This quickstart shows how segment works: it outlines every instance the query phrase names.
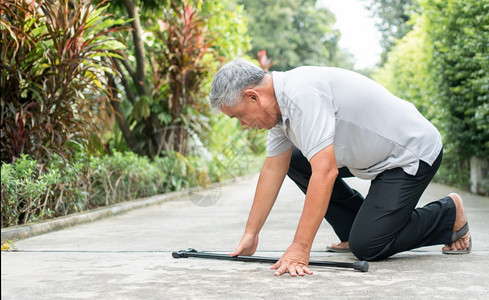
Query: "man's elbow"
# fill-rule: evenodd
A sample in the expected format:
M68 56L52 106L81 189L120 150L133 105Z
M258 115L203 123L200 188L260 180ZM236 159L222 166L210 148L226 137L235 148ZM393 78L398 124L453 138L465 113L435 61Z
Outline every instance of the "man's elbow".
M326 173L328 178L334 180L332 181L336 180L337 176L338 176L339 172L338 168L333 168L329 167L331 168L327 168Z
M312 172L313 176L315 174L324 178L328 180L336 180L339 173L338 168L336 162L333 145L330 145L319 152L313 156L310 160Z
M335 167L328 164L323 164L325 165L318 166L312 170L312 174L318 176L320 176L329 181L335 181L339 173L338 168Z

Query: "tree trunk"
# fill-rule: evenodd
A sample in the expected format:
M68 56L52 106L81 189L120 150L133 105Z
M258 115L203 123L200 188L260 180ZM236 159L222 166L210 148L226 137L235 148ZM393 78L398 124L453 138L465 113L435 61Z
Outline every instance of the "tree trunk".
M123 0L124 5L128 13L129 17L134 20L131 23L133 30L133 34L134 48L136 60L136 69L134 75L134 81L139 95L143 95L150 96L145 83L145 59L146 61L145 52L143 38L143 32L139 16L139 8L135 4L133 0Z
M117 89L114 79L112 75L108 74L108 79L109 77L108 83L110 90L111 88L112 96L110 102L115 113L115 119L117 120L119 127L126 142L128 147L134 152L140 155L144 155L137 145L137 141L129 127L129 125L124 117L121 105L121 100L115 97Z

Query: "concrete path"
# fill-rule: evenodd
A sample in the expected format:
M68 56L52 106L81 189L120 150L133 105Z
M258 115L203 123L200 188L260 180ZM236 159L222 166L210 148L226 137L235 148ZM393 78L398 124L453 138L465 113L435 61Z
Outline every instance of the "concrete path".
M236 247L241 237L252 200L257 176L218 188L194 194L89 223L17 241L13 244L18 251L1 252L1 299L260 299L297 298L330 299L336 298L365 299L489 299L489 199L458 191L464 199L473 238L473 251L470 255L453 256L441 255L440 246L427 247L399 254L383 261L370 263L370 272L364 273L347 269L312 267L314 275L294 278L287 275L275 278L269 264L197 259L172 259L171 252L190 247L198 250L228 253ZM280 256L292 240L301 211L304 197L291 181L286 180L270 216L262 231L257 256ZM311 259L337 261L355 261L353 254L324 253L325 246L338 240L329 225L324 221L314 242ZM421 204L438 199L453 191L448 187L432 183L422 198ZM368 188L368 182L350 178L349 183L364 194ZM210 203L209 199L218 199L214 205L204 206Z

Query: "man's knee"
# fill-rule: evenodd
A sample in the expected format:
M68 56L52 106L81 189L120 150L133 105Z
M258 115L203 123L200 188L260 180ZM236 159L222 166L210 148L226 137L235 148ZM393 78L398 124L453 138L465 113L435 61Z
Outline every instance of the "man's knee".
M363 241L359 241L355 238L350 237L349 242L349 246L351 251L358 259L363 260L367 260L365 259L371 255L370 251L368 251L368 246L366 245L368 244Z
M349 246L353 254L360 260L373 261L385 259L389 256L387 252L388 252L387 245L386 243L377 242L374 237L368 237L368 235L357 236L350 234Z

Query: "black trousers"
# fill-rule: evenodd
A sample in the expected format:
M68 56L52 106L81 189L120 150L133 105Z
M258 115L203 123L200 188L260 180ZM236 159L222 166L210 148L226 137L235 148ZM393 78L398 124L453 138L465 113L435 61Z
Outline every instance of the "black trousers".
M365 198L345 182L342 178L353 177L347 168L339 168L339 174L334 184L330 202L325 218L342 242L349 241L350 249L357 258L371 261L383 259L400 252L424 246L451 243L452 230L455 221L456 209L452 199L448 196L419 208L415 208L422 194L434 176L440 165L442 158L442 152L431 166L421 160L417 173L413 176L404 172L402 168L397 168L385 171L372 180L370 188ZM311 165L298 149L294 148L288 174L301 190L306 194L311 174Z

